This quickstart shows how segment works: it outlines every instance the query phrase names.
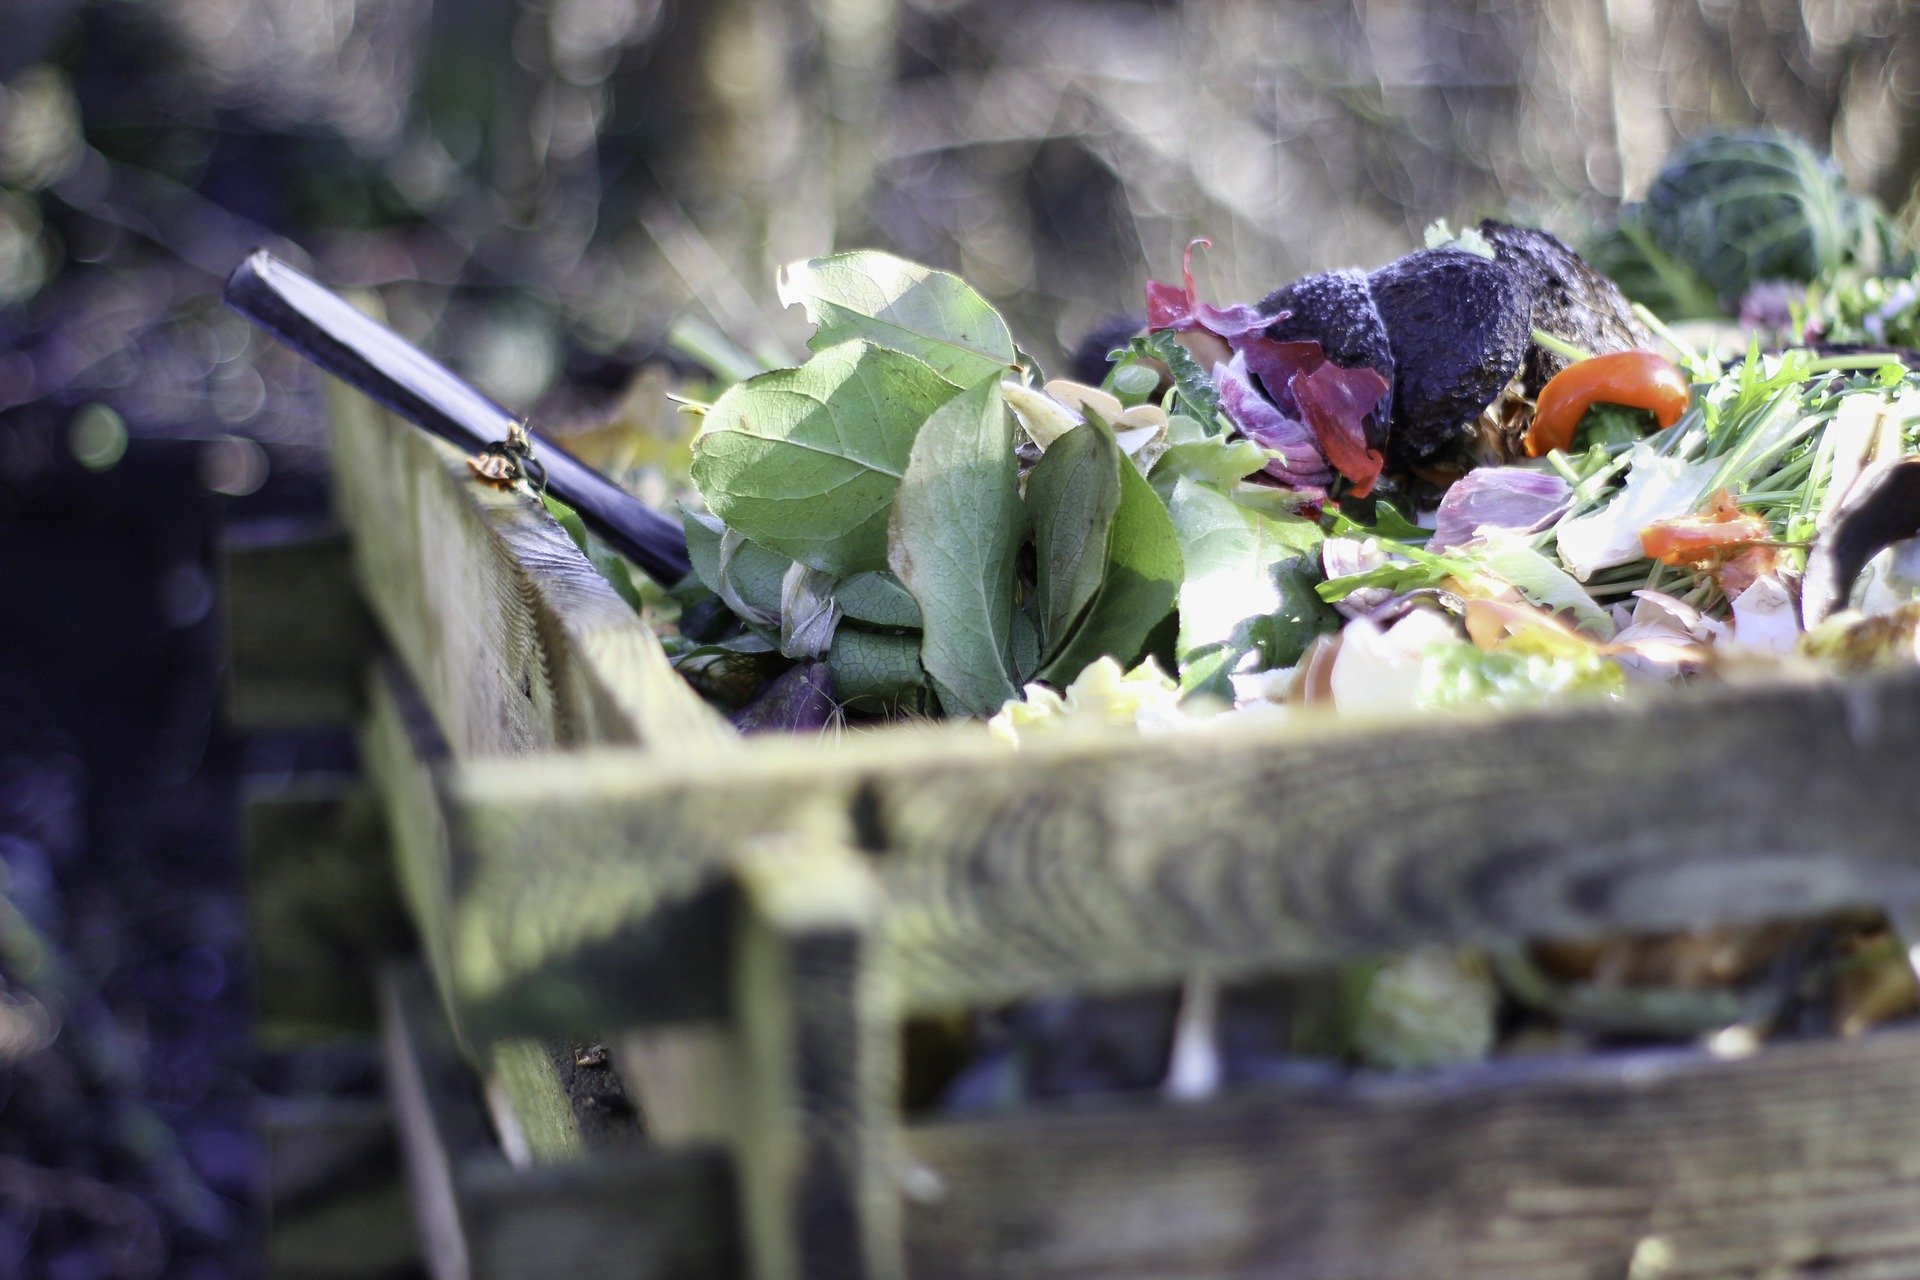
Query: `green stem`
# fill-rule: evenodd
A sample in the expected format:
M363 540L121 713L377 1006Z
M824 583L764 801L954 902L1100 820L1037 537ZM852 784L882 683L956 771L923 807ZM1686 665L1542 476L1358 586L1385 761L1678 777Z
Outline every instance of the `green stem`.
M1590 359L1592 354L1564 339L1538 328L1533 328L1530 334L1534 343L1549 352L1574 361Z

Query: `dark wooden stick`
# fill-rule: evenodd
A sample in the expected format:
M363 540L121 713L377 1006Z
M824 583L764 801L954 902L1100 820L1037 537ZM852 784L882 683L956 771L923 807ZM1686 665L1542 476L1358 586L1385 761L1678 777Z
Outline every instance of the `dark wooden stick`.
M412 423L472 453L505 438L516 417L397 333L367 316L327 288L259 248L234 270L224 290L227 303L292 349ZM679 581L691 569L684 534L677 521L651 508L535 431L530 433L553 495L574 509L593 532L665 586Z

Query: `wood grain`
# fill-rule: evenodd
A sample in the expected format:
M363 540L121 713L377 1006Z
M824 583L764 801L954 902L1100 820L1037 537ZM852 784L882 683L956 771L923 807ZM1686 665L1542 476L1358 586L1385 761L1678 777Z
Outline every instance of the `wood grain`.
M393 971L382 988L387 1067L427 1260L435 1280L551 1280L555 1277L590 1276L621 1280L735 1280L741 1267L730 1163L721 1149L690 1147L668 1154L632 1149L518 1169L509 1166L493 1141L471 1072L458 1053L423 972L407 967Z
M594 1026L721 1016L709 957L687 952L741 843L802 829L862 849L873 858L888 901L882 931L908 1009L1007 999L1052 987L1121 988L1207 970L1232 975L1446 940L1481 942L1748 921L1920 898L1920 792L1906 777L1920 750L1920 672L1906 671L1846 682L1687 690L1629 704L1380 723L1231 723L1174 736L1082 739L1011 753L970 725L934 732L885 731L840 743L759 740L730 756L725 766L606 750L503 766L476 760L446 775L458 889L448 903L449 978L461 1008L491 1026L538 1031L557 1008Z
M995 1120L937 1124L907 1131L926 1194L908 1206L907 1238L915 1280L1253 1280L1678 1280L1682 1277L1888 1277L1920 1274L1920 1106L1920 1034L1908 1030L1855 1041L1782 1044L1733 1062L1693 1050L1505 1063L1443 1073L1354 1079L1311 1088L1248 1088L1200 1105L1168 1105L1149 1100L1045 1108Z
M353 539L358 574L367 602L424 695L456 757L508 756L560 746L612 742L655 745L678 753L718 751L736 740L727 724L673 674L657 640L592 567L537 501L523 493L495 491L473 480L459 451L394 420L356 392L330 384L337 505Z

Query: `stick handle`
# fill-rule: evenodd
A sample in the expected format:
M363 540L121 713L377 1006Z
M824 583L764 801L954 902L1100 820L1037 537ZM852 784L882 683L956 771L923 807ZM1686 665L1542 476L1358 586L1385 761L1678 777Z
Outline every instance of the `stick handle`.
M337 294L259 248L234 270L223 294L228 304L297 352L403 418L471 453L505 437L515 418L489 397L389 328L361 312ZM679 581L691 569L684 534L676 520L657 512L538 433L530 433L554 496L576 510L594 533L665 586Z

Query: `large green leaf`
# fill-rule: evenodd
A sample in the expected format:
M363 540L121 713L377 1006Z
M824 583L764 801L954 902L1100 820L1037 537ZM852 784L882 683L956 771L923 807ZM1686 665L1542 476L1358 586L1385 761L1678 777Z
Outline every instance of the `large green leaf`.
M821 351L800 368L764 374L733 386L710 408L693 449L692 477L711 510L745 538L825 572L840 575L886 567L888 514L920 425L958 390L918 359L861 341L849 341Z
M1285 602L1277 572L1284 561L1316 550L1324 537L1316 523L1303 517L1271 517L1252 511L1210 488L1183 477L1174 490L1169 510L1185 563L1185 576L1179 590L1180 629L1178 651L1183 664L1203 649L1244 640L1241 623L1275 614Z
M891 567L919 603L924 623L922 660L950 714L988 715L1016 694L1009 644L1014 610L1015 557L1025 535L1026 517L1019 497L1013 437L997 381L982 381L942 406L921 428L894 506Z
M962 386L1011 370L1017 359L1011 335L1004 321L980 295L958 278L878 251L864 250L797 262L781 270L777 290L783 305L801 304L817 330L809 345L818 350L854 337L919 358L939 373Z
M1161 500L1120 449L1106 425L1095 418L1073 433L1097 441L1094 452L1112 474L1119 501L1107 531L1097 592L1070 633L1055 645L1040 675L1055 684L1068 684L1085 666L1106 654L1129 666L1139 654L1149 634L1173 608L1183 577L1183 558L1176 530Z
M1100 588L1107 569L1109 539L1122 496L1112 437L1098 430L1075 429L1057 438L1028 475L1025 504L1033 525L1036 554L1038 619L1043 646L1050 651L1062 645Z

